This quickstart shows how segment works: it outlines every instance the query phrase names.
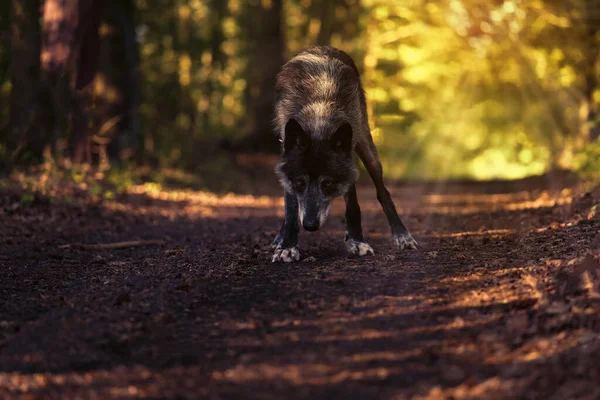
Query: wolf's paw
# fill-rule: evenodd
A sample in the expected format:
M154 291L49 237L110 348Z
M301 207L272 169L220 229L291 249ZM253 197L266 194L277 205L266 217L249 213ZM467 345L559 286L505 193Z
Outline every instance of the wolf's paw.
M297 247L288 248L284 249L278 248L274 253L272 257L272 263L279 262L286 262L299 261L300 257L299 251Z
M274 249L279 249L283 241L283 237L281 233L279 233L271 244L271 248Z
M393 240L399 250L408 249L417 249L418 244L409 232L399 235L393 235Z
M372 248L368 243L359 241L353 239L349 239L345 241L345 245L348 252L351 255L363 256L368 255L374 255L374 252Z

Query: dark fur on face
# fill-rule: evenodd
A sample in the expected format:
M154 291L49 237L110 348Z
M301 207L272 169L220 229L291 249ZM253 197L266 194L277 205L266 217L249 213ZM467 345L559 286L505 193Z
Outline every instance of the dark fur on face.
M276 172L282 185L288 192L297 196L300 222L305 229L312 231L317 230L326 220L333 198L344 195L356 180L358 176L358 172L352 157L352 127L347 123L343 123L328 135L324 135L327 139L316 139L306 132L296 120L292 119L286 125L282 159L276 168Z

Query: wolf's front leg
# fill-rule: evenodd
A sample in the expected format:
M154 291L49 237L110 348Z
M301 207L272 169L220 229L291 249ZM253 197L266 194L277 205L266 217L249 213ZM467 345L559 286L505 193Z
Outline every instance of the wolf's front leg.
M346 209L345 218L346 224L345 243L348 254L362 256L369 254L373 256L374 252L370 245L364 241L361 223L361 214L355 186L353 183L349 190L345 195Z
M300 254L297 247L298 241L299 226L298 215L298 202L296 196L287 192L284 193L285 215L283 225L280 231L272 245L275 249L274 253L272 257L272 262L287 262L298 261L300 258Z
M398 214L390 194L384 184L382 166L376 149L370 134L366 141L357 145L356 150L372 179L376 188L377 198L380 203L387 218L392 232L393 240L397 248L401 250L406 249L417 249L417 243L403 223Z

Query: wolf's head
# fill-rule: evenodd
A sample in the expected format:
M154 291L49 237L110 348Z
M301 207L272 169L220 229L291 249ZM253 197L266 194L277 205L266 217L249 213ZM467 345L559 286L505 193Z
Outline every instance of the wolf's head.
M282 158L276 169L276 173L283 187L290 193L297 197L299 208L299 217L301 225L308 231L316 231L325 221L328 215L333 198L345 194L358 177L358 170L352 158L352 127L347 123L343 123L323 139L316 139L306 132L296 120L292 119L286 124Z

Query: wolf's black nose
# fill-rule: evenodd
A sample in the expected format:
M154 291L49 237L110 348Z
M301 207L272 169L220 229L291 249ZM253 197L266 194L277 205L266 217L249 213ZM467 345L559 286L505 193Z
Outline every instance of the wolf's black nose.
M303 221L303 226L305 230L310 231L317 231L319 228L320 224L318 219L307 219L306 217Z

